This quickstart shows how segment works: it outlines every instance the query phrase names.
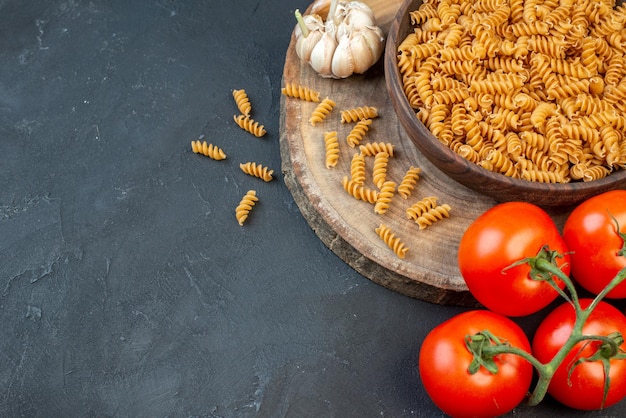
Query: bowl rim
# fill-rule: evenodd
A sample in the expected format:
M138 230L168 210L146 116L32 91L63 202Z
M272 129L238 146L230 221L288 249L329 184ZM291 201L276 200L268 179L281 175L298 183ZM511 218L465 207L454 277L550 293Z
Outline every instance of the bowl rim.
M621 168L600 179L589 181L573 181L566 183L552 183L536 182L507 176L503 174L491 171L464 158L440 142L422 122L416 116L402 121L408 123L410 127L404 127L406 131L410 128L426 135L431 147L436 147L436 151L454 166L459 174L470 172L486 182L492 182L494 187L501 185L531 192L541 193L565 191L572 192L590 192L604 189L608 190L619 187L626 182L626 168ZM397 63L397 47L402 29L401 24L408 16L409 9L418 7L423 0L405 0L391 22L384 52L384 63L387 88L397 113L415 114L415 110L411 106L405 94L399 95L391 94L393 86L402 86L401 77ZM452 176L455 181L472 188L456 177ZM430 161L430 154L419 151ZM416 147L420 148L416 143L416 139L410 138Z

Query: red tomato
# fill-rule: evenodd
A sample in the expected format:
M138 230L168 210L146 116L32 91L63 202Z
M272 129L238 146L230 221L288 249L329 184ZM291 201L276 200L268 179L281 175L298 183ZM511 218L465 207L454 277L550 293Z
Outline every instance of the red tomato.
M602 361L585 362L577 365L568 381L569 367L580 358L586 358L594 354L600 346L599 342L595 341L587 344L583 342L577 344L570 352L555 373L548 388L548 393L560 402L570 407L583 410L593 410L614 405L626 396L626 360L614 359L610 361L610 389L603 406L602 403L605 377ZM543 363L549 362L563 345L571 333L576 319L574 308L568 303L564 303L551 312L540 324L533 339L533 355ZM616 308L605 302L600 302L588 319L583 328L583 335L599 335L606 336L616 331L620 332L626 337L626 317ZM590 304L591 299L581 299L581 305L584 309ZM621 348L626 350L626 345L622 344Z
M529 276L530 267L526 264L507 269L511 265L525 258L536 256L540 249L546 245L565 256L557 259L557 263L565 274L569 274L569 257L565 243L552 219L544 210L535 205L522 202L510 202L497 205L480 215L467 229L461 239L458 254L458 262L461 273L472 295L482 304L489 309L507 316L525 316L536 312L545 307L559 295L548 282L532 280ZM557 284L563 289L564 283L558 279Z
M435 404L445 413L455 417L491 417L507 413L520 404L528 392L533 374L533 366L520 356L513 354L501 354L494 358L498 371L494 374L482 367L474 375L467 372L473 356L466 346L465 337L486 330L512 345L530 353L530 344L522 329L509 318L486 310L474 310L457 315L434 328L425 338L421 347L419 357L419 371L424 388Z
M600 293L622 268L626 267L626 256L617 254L624 246L624 241L617 232L615 220L617 220L622 234L626 232L626 190L615 190L598 195L587 200L575 208L566 221L563 232L563 236L571 253L571 270L572 276L582 287L595 294ZM606 296L612 298L626 298L626 282L622 282Z

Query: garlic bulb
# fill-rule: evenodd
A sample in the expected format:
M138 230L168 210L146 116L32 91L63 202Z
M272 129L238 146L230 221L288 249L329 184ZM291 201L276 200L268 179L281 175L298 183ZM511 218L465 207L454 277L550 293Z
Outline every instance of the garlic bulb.
M366 4L360 1L340 2L336 0L331 0L329 12L325 22L318 14L302 16L297 9L295 14L298 21L294 33L296 40L296 53L301 60L310 64L313 69L323 77L346 78L353 74L362 74L378 61L384 49L384 36L382 30L376 25L373 12Z

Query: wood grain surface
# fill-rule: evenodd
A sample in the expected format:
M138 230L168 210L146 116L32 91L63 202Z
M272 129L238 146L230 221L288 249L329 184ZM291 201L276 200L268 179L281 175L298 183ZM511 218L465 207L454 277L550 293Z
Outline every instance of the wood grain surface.
M340 80L322 78L298 58L294 50L295 40L293 36L286 55L282 85L294 83L319 91L321 98L330 97L337 105L324 122L311 126L309 119L317 104L281 95L280 145L284 179L303 215L317 235L333 252L365 277L392 290L413 298L444 305L477 306L459 273L456 257L460 238L465 230L478 215L496 204L494 200L471 190L448 178L428 161L416 148L405 134L394 112L386 87L382 59L364 75L356 75ZM412 165L421 169L420 177L411 196L406 200L396 194L393 198L389 210L383 215L375 214L373 204L355 199L344 190L341 181L344 176L350 176L350 162L358 148L350 148L345 139L354 124L341 123L340 111L360 106L375 106L380 116L374 120L362 143L375 142L389 142L395 145L395 154L389 161L387 178L399 184L408 168ZM436 196L439 204L446 203L452 207L450 217L421 230L415 222L406 218L406 208L425 197ZM375 14L377 23L387 35L392 20L402 4L402 0L367 0ZM383 222L410 248L405 258L401 259L380 239L375 230ZM325 166L324 133L328 131L337 131L340 144L340 159L336 167L329 169ZM367 173L366 185L375 189L371 175L373 157L366 157ZM550 213L558 225L562 226L566 213L561 209L556 209ZM305 13L324 10L324 2L314 2Z

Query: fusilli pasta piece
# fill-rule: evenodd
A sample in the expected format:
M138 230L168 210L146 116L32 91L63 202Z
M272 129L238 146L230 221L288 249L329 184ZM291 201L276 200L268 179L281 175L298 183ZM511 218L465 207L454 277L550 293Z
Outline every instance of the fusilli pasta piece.
M346 140L349 146L353 148L357 146L363 139L365 135L369 130L369 128L372 123L372 119L363 119L358 121L347 136Z
M374 156L380 152L386 152L390 157L394 157L394 150L395 146L391 143L379 142L377 143L368 143L359 147L360 152L365 156Z
M415 221L422 215L431 209L435 207L437 202L437 198L433 196L429 196L424 198L408 207L405 212L407 219L412 219Z
M250 212L255 205L258 200L255 190L249 190L243 197L238 205L235 210L235 215L238 222L241 227L244 223L248 218Z
M372 119L378 117L378 111L376 107L370 106L363 106L341 111L341 123L355 122L359 120L366 119Z
M233 90L232 93L236 104L241 114L248 116L251 111L251 105L247 94L243 88L239 90Z
M351 180L355 183L361 185L365 184L366 173L365 166L366 168L365 160L364 156L359 153L355 153L351 161Z
M404 259L409 249L400 239L401 238L396 237L389 227L382 223L374 230L383 241L399 258Z
M444 219L449 218L450 214L451 208L448 204L442 204L430 209L418 217L415 222L419 227L419 229L424 229L433 224Z
M316 103L320 101L319 97L321 93L308 87L303 86L295 83L286 83L284 87L281 90L282 94L286 96Z
M333 101L327 97L321 101L316 107L313 112L309 120L310 124L314 126L318 123L322 122L330 113L337 104Z
M385 214L389 207L392 199L395 193L396 187L396 183L392 181L385 181L381 186L378 195L374 208L374 212L378 214Z
M344 189L347 193L353 197L358 200L362 200L371 204L375 204L378 199L378 192L370 188L357 183L350 179L346 175L342 179L342 185Z
M336 131L324 132L325 156L325 164L328 169L332 168L336 166L339 160L340 155L340 151L339 144Z
M383 151L376 154L374 158L373 173L373 181L376 186L380 189L386 180L389 155L387 152Z
M195 141L191 141L192 152L202 154L212 159L217 160L221 160L226 159L226 155L224 151L220 148L212 144L207 144L206 140L201 143L199 140Z
M263 125L249 117L250 116L242 115L236 116L235 114L234 119L235 123L242 129L252 134L257 137L261 137L265 135L266 131Z
M274 171L260 164L253 162L240 163L240 169L245 173L254 177L260 178L266 182L272 181L273 177L272 175Z
M397 190L399 195L404 199L408 199L416 185L418 179L421 172L421 169L417 167L411 166L406 172Z

